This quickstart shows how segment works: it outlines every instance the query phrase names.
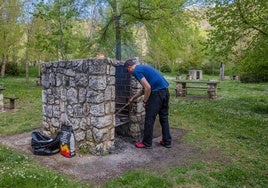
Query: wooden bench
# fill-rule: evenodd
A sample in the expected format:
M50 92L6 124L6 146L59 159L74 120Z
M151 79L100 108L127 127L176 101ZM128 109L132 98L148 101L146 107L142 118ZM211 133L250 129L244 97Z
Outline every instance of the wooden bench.
M4 99L9 99L9 109L15 109L15 100L19 98L17 97L4 96Z
M209 88L205 86L188 86L185 88L190 89L195 89L202 90L206 90Z
M213 99L217 98L217 87L218 81L204 81L182 80L178 80L176 81L177 85L175 89L176 96L179 97L179 96L184 97L188 94L187 91L187 90L191 89L196 90L206 90L209 98ZM203 83L204 84L206 84L206 86L202 86ZM201 84L201 86L199 86L200 84ZM198 83L199 85L197 86Z

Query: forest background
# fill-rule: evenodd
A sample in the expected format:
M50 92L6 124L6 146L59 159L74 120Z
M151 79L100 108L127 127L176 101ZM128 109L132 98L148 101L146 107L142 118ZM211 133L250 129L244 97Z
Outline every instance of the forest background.
M268 80L268 4L266 0L198 0L110 0L0 0L0 52L1 58L0 62L1 76L26 74L26 80L29 80L29 66L36 66L39 71L37 76L40 76L40 68L43 62L95 57L101 52L107 57L122 61L129 57L138 57L142 60L154 66L163 72L174 72L178 74L186 73L190 69L201 69L207 74L218 74L220 64L225 63L225 75L238 75L243 82L260 82Z

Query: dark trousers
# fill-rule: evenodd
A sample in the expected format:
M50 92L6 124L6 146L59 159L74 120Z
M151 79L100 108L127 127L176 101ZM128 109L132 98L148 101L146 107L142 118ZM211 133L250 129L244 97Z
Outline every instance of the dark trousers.
M152 145L153 133L153 128L155 120L157 115L159 115L159 118L162 129L162 138L165 144L171 144L171 138L169 124L168 117L169 103L169 99L170 95L168 89L152 92L147 102L145 109L146 113L145 117L144 132L143 141L142 141L145 145L150 146Z

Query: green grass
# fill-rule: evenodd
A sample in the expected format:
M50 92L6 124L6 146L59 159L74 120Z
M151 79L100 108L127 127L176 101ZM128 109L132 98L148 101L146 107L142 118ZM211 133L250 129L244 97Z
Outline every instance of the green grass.
M174 92L175 84L172 80L176 77L169 74L171 96L170 109L170 118L171 126L190 131L183 139L190 144L200 149L204 152L210 153L218 150L220 158L216 158L212 160L198 159L191 164L183 166L175 166L162 174L158 175L154 172L138 170L126 173L119 178L113 180L107 183L104 187L224 187L258 187L262 188L268 186L268 87L268 83L248 84L235 81L224 81L219 84L220 89L218 92L219 100L202 99L176 98ZM62 175L52 172L45 168L39 166L22 154L1 146L0 149L0 187L31 187L84 187L85 185ZM35 87L35 78L31 79L29 84L25 84L25 78L13 78L9 77L0 79L0 85L2 84L6 89L3 93L10 96L14 95L19 97L18 104L18 110L15 112L10 112L0 113L0 135L5 135L18 133L32 130L41 126L42 118L42 104L41 87ZM205 79L216 79L218 78L204 75ZM206 91L200 91L200 94L206 95Z
M268 154L267 150L268 142L268 83L258 84L245 84L235 81L224 81L219 84L221 89L218 92L220 100L209 100L205 99L199 100L195 99L177 98L173 97L171 102L170 115L172 126L190 130L190 133L184 139L188 142L200 148L204 151L211 151L220 149L223 157L228 158L228 164L222 164L216 161L212 163L208 161L202 161L203 169L197 174L196 182L193 177L186 180L187 184L191 181L193 186L197 183L198 185L206 187L265 187L268 183L267 174L268 170L267 159Z
M42 88L40 87L35 87L35 78L31 78L27 84L25 78L20 78L8 77L6 78L0 78L0 84L6 89L2 93L6 96L14 96L20 98L15 101L18 110L11 112L0 113L0 120L1 118L0 127L0 135L7 134L11 134L23 132L32 130L41 126L42 114L42 94L41 96ZM10 102L6 98L3 103L7 104Z
M78 187L89 187L90 185L83 184L72 178L58 174L38 165L33 161L26 156L15 151L9 149L1 145L0 150L0 187L5 188L9 187L16 188L23 188L38 187L42 188L59 187L77 188Z

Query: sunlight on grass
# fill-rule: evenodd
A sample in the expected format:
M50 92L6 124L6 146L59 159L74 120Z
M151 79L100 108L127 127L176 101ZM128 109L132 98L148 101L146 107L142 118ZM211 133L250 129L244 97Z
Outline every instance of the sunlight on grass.
M60 174L55 173L40 166L35 164L35 162L30 159L25 155L20 154L5 147L1 146L0 147L0 187L24 188L34 187L38 188L39 187L66 187L70 188L83 187L92 187L88 184L84 184L80 183L76 180L69 177L66 177Z
M0 113L0 134L11 134L23 132L32 130L41 126L42 120L42 108L41 93L42 87L35 87L35 83L33 78L28 85L25 83L25 79L21 78L5 78L0 81L4 83L5 90L2 92L6 96L17 96L19 99L16 100L16 110L11 111L7 111ZM8 100L3 100L6 105L10 102Z
M109 182L103 187L265 187L268 183L267 172L268 166L267 162L268 150L268 83L249 84L231 80L220 82L218 93L219 98L217 100L205 99L198 99L175 97L175 76L171 75L166 76L170 83L170 125L174 128L184 129L189 131L182 139L189 144L201 149L205 153L209 153L215 151L219 151L219 157L214 159L207 160L201 159L196 160L193 164L178 166L168 170L161 176L157 176L157 174L140 171L129 172L120 177ZM0 113L0 135L6 135L30 131L40 127L42 123L42 103L41 92L42 88L36 87L34 77L27 86L24 78L2 78L0 82L7 89L3 92L5 95L18 96L17 110ZM67 184L67 177L49 171L37 165L25 156L4 147L0 147L0 187L7 187L40 187L87 187L71 179ZM205 78L212 79L218 79L210 76ZM206 92L200 93L206 96Z
M242 187L262 187L267 183L267 179L263 173L267 167L267 154L268 139L267 135L268 129L268 115L267 111L268 105L268 83L256 84L242 84L236 81L225 81L220 83L221 89L218 91L219 99L215 100L204 99L200 100L185 98L171 98L170 121L172 126L186 129L191 131L184 139L196 146L201 148L205 151L209 151L215 148L220 148L224 156L229 158L234 162L226 166L216 166L207 164L209 170L213 176L215 183L213 187L231 187L235 186ZM233 167L234 163L236 167ZM206 183L201 184L206 185Z

